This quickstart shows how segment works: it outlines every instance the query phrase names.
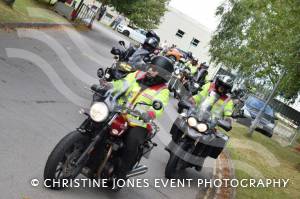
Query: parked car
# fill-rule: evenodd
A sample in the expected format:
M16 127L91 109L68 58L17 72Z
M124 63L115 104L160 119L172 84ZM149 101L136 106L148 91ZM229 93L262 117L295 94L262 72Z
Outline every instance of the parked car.
M146 38L146 34L147 32L145 30L141 29L133 29L123 24L121 24L117 26L117 31L134 40L140 43L144 43L144 41Z
M256 97L251 95L246 100L243 107L241 109L243 113L244 118L239 118L238 121L239 122L245 125L250 126L253 121L258 113L263 107L265 103L265 101ZM276 117L275 117L273 109L270 105L267 105L257 126L257 130L270 137L272 137L275 124Z

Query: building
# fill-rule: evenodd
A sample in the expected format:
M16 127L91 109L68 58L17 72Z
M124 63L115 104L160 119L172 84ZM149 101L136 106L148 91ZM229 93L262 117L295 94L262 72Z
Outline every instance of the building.
M193 55L198 58L202 61L209 61L208 51L208 47L211 36L211 32L204 26L195 20L182 13L175 8L169 7L167 12L161 20L161 23L156 31L161 38L161 42L167 40L169 45L174 44L184 51L189 51L193 52Z
M178 10L170 6L168 9L169 10L161 20L161 23L156 31L161 38L161 42L164 42L166 40L169 45L175 44L176 46L185 51L191 51L196 58L201 62L209 62L210 59L208 51L209 49L209 44L212 34L212 32L206 27L190 17L184 14ZM210 67L209 72L211 77L216 72L217 68L215 67Z

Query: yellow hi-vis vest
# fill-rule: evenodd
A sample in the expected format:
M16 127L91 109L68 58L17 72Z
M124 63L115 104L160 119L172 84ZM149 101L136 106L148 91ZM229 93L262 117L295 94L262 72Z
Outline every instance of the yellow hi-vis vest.
M124 91L124 88L128 88L125 94L118 102L120 104L126 104L126 107L134 108L132 107L139 102L143 102L148 104L152 104L154 100L158 100L162 102L163 108L159 110L152 109L152 106L147 106L138 104L135 109L141 112L141 113L146 112L153 111L155 118L161 116L163 112L169 101L169 91L166 84L163 84L152 86L143 90L137 81L138 80L144 77L146 73L142 71L138 71L129 74L124 78L113 82L114 92L120 92ZM131 115L127 115L127 119L130 126L137 126L146 127L145 123L137 118Z
M229 96L224 96L219 99L213 104L211 112L214 113L214 112L217 113L217 112L221 113L223 117L229 117L232 115L234 106L232 99L231 100ZM214 83L208 83L202 86L202 90L200 91L195 95L193 97L195 101L197 106L198 106L208 97L210 92L214 86Z

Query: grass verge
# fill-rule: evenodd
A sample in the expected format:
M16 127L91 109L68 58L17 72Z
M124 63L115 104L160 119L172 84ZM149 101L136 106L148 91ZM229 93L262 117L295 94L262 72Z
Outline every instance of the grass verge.
M1 0L0 3L0 23L25 23L38 22L55 23L53 22L60 23L67 23L66 19L58 15L49 9L49 3L48 5L49 0L16 0L12 8L8 6L7 6L5 2Z
M235 169L236 178L240 179L251 178L247 169L240 169L239 163L245 163L251 166L260 172L265 178L278 179L290 179L287 188L247 188L237 187L237 198L262 198L266 199L270 198L274 199L289 198L300 198L300 153L295 152L291 147L282 147L275 141L257 132L256 131L250 139L247 135L247 128L239 124L235 124L233 130L229 133L230 139L228 146L228 149L232 158ZM275 162L270 160L272 157L276 159L279 164L275 164Z

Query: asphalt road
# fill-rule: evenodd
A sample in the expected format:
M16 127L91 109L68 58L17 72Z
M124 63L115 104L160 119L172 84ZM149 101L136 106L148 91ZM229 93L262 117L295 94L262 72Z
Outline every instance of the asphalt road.
M196 198L196 194L203 197L207 188L197 186L196 182L189 187L179 188L165 187L156 187L151 183L149 188L124 188L117 194L101 188L69 188L62 191L54 191L46 189L41 185L33 188L29 182L34 178L41 180L46 160L50 152L60 139L69 132L73 130L83 121L84 117L78 113L80 107L88 106L91 94L85 87L97 82L96 71L99 66L105 67L113 62L110 53L111 46L117 45L117 40L126 38L100 25L95 25L93 31L79 33L71 29L31 30L20 29L16 31L6 32L0 30L0 156L1 180L0 184L1 198L51 199L102 198L187 198ZM177 115L175 109L175 100L172 98L166 113L159 121L161 127L161 131L154 140L159 144L152 152L150 159L142 161L149 167L149 172L137 178L147 178L151 181L156 178L164 179L164 169L169 156L164 147L170 139L168 132ZM198 172L192 169L188 169L181 174L181 178L191 178L195 181L199 178L211 178L213 172L214 160L208 158L202 171Z

